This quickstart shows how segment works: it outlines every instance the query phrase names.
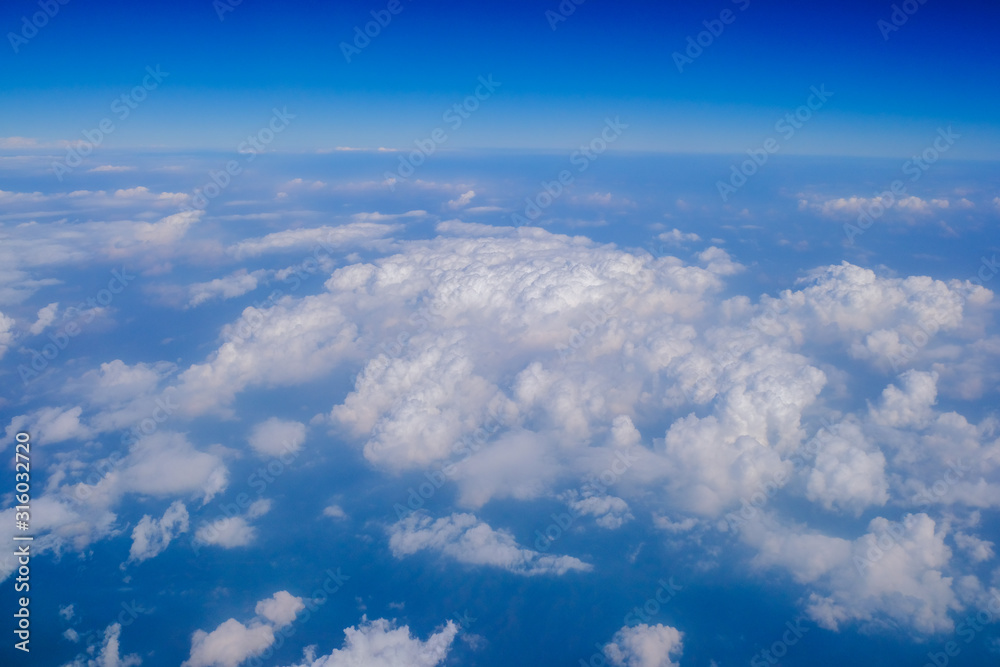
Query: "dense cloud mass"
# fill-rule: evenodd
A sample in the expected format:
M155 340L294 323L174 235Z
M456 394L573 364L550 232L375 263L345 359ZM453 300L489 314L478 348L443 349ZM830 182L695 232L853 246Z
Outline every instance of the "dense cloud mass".
M117 534L115 511L134 495L175 501L159 520L147 514L132 531L131 563L156 557L189 528L185 502L206 502L227 488L233 452L183 434L191 419L232 419L246 392L294 387L353 370L358 374L346 395L309 423L253 415L246 430L247 453L265 459L296 453L319 432L347 439L373 469L392 475L421 470L456 487L456 508L443 514L409 513L387 526L388 547L398 560L423 552L467 566L497 568L520 575L586 575L594 566L577 556L541 553L472 514L495 500L559 502L582 530L609 531L645 519L696 548L707 532L735 547L757 571L786 573L800 588L800 609L821 627L903 628L917 634L951 631L957 614L984 607L994 585L975 566L992 561L995 545L979 532L976 510L1000 507L1000 445L995 418L962 413L964 401L987 392L998 351L982 345L984 328L993 316L992 292L968 281L882 275L846 262L810 270L795 288L756 298L732 293L745 268L716 245L693 254L693 263L529 228L499 228L453 221L440 224L437 239L392 241L392 254L330 268L318 292L282 295L223 326L213 349L195 363L106 359L70 379L58 404L13 416L7 434L29 426L47 444L104 439L147 419L153 427L124 440L125 453L94 480L85 474L107 452L62 459L60 474L37 502L50 511L40 549L78 548ZM303 664L439 665L456 633L452 624L423 642L381 619L348 629L345 647ZM196 632L188 666L234 665L272 645L274 628L290 621L274 602L247 624L231 619L210 633ZM616 665L672 665L682 637L673 627L644 625L620 630L607 650ZM271 506L258 505L244 514L198 524L194 542L233 549L254 543L254 520ZM330 230L284 232L237 243L228 252L235 258L302 251ZM243 272L192 285L188 306L253 290L254 272ZM360 221L335 235L337 244L386 240L396 227ZM163 220L134 242L156 243L182 223ZM19 324L0 317L0 354ZM321 500L315 512L344 520L344 510ZM809 505L809 515L786 514L789 503ZM700 242L675 229L666 242ZM989 361L969 367L968 357Z

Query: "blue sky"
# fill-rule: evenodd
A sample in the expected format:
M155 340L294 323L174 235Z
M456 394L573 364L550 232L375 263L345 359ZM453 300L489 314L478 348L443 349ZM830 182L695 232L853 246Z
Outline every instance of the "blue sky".
M400 3L390 22L348 61L339 45L390 3L303 3L281 7L245 0L221 16L213 3L53 3L58 9L37 32L0 48L0 454L0 538L31 534L31 653L17 649L1 623L0 663L68 667L499 667L716 667L776 665L993 664L1000 653L1000 450L998 309L1000 190L994 5L913 0L907 20L883 35L893 3L615 3L587 0L551 28L559 3ZM30 532L16 529L15 438L31 439ZM7 620L18 607L16 561L0 553L0 605ZM19 0L0 9L0 27L16 35L41 5ZM704 30L720 31L679 68L674 57Z
M877 22L892 20L891 4L810 5L740 1L664 6L585 2L553 30L544 12L557 10L559 3L409 3L348 64L339 46L384 7L362 3L298 3L278 9L251 0L237 5L220 21L210 2L138 5L131 3L66 4L28 43L4 50L2 86L7 104L3 134L21 133L48 141L72 138L106 115L109 102L140 82L145 66L159 64L171 76L108 141L108 146L232 147L242 128L252 129L272 106L286 106L299 115L297 133L281 150L306 150L343 146L400 148L440 124L441 112L473 91L478 76L491 74L503 85L447 148L563 149L576 143L603 115L623 115L636 127L619 148L676 152L737 152L767 132L776 120L805 101L810 86L824 84L836 94L808 134L784 149L792 154L902 155L938 124L959 123L977 138L959 149L966 158L987 159L997 151L996 88L989 80L999 60L991 30L999 10L989 3L925 3L885 40ZM680 73L672 58L725 10L732 11L731 23ZM16 31L34 3L6 4L2 20L5 30Z

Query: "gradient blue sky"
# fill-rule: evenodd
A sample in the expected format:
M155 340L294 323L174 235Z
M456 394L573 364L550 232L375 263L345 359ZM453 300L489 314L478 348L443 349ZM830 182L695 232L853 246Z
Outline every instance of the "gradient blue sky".
M848 2L812 4L752 0L744 12L743 3L617 3L588 0L553 31L544 14L559 2L403 2L403 11L349 64L338 47L385 2L303 2L278 5L245 0L220 20L211 2L69 2L15 55L6 33L20 31L21 17L39 10L36 2L17 0L0 9L5 44L0 49L0 88L4 101L0 137L25 136L44 143L75 139L109 115L110 101L140 82L146 66L159 64L171 76L106 140L105 147L232 148L268 120L272 106L285 106L299 117L277 150L314 150L339 146L404 148L442 124L441 112L473 91L478 76L492 73L502 86L447 143L447 148L569 149L590 138L608 114L632 124L616 149L738 153L773 135L773 122L805 101L810 86L824 84L836 94L782 152L817 155L906 156L924 147L938 125L961 126L967 138L949 158L995 159L1000 143L996 113L998 54L995 32L1000 10L995 3L927 1L886 41L876 23L892 15L892 2ZM726 8L737 18L680 74L671 56Z

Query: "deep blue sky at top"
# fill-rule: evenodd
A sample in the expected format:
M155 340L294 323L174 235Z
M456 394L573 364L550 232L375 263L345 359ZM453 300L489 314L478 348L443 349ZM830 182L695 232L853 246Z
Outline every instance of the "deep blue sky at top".
M824 84L836 95L782 151L787 153L897 156L911 154L927 145L937 127L951 123L973 139L957 145L954 157L995 158L1000 155L998 3L927 1L886 41L876 24L893 13L891 1L816 3L752 0L700 2L620 2L587 0L553 31L544 11L558 9L559 2L402 0L404 9L348 64L340 48L385 0L271 3L244 0L220 21L211 0L156 2L71 0L15 55L6 34L21 30L21 17L39 11L36 0L10 0L0 11L0 94L4 100L0 136L29 136L45 142L76 138L108 115L111 101L142 81L145 66L158 64L171 75L129 119L118 124L106 147L234 148L245 134L265 125L272 106L285 106L299 117L275 149L302 150L340 146L404 148L442 124L441 112L475 90L478 76L492 74L502 87L449 139L448 148L569 149L597 135L605 116L619 115L632 125L617 148L690 152L742 152L774 134L774 121L806 100L810 86ZM680 74L671 56L726 8L737 18Z

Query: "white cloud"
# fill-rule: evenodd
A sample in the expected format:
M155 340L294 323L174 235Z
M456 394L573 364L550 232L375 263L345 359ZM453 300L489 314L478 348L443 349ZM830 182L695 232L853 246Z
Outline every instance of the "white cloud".
M956 532L954 538L957 546L964 551L968 553L973 562L981 562L989 560L994 557L994 543L963 532Z
M382 239L402 229L402 224L379 224L378 220L372 221L367 219L335 227L329 226L282 231L270 234L264 237L244 240L231 247L229 251L238 258L261 256L266 253L299 251L304 252L317 244L326 247L366 246L377 240ZM392 216L381 216L380 220Z
M33 335L37 335L41 333L55 321L59 305L57 301L49 304L38 311L36 322L29 327L29 332Z
M852 423L842 423L836 433L824 441L816 456L807 484L807 497L812 501L821 503L827 509L838 508L858 515L871 505L883 506L888 500L888 482L885 475L886 460L882 452L869 443L859 426Z
M262 270L249 273L243 268L223 278L217 278L207 282L193 284L188 287L189 295L188 307L194 307L216 298L228 299L240 296L257 288L260 280L265 277L267 272Z
M345 642L343 648L334 650L328 655L317 658L311 646L306 652L304 662L294 667L435 667L443 663L458 632L458 627L450 620L443 629L433 634L425 641L412 637L408 626L396 627L394 623L384 619L368 620L364 617L361 624L345 629Z
M260 623L245 625L234 619L228 619L209 634L199 629L193 634L190 658L183 663L181 667L235 667L247 659L261 654L275 642L273 627Z
M302 598L296 597L285 591L279 591L270 598L258 602L254 611L261 617L266 619L276 627L282 627L291 623L300 611L306 608Z
M135 166L121 165L101 165L88 170L88 172L99 173L116 173L133 171L137 168Z
M899 428L904 427L922 427L928 424L932 416L932 407L936 402L938 373L911 370L901 374L903 389L891 384L882 392L882 399L878 407L872 406L871 411L872 420L878 424Z
M339 520L348 518L348 516L344 510L337 504L333 504L324 508L323 513L324 516Z
M468 205L476 195L475 190L468 190L455 199L448 201L447 206L452 209L457 209L462 208Z
M67 663L64 667L132 667L143 664L141 658L136 654L120 655L120 643L121 627L120 623L114 623L105 629L103 641L100 650L95 658L79 657L71 663Z
M390 547L394 555L399 558L425 550L437 551L461 563L498 567L517 574L528 575L552 574L561 575L571 571L588 571L593 567L571 556L557 556L546 554L520 547L507 530L495 530L471 514L455 514L435 521L423 514L414 514L393 525L390 530Z
M953 631L954 623L948 614L963 608L952 588L953 578L943 574L951 558L951 551L944 543L945 532L927 514L906 515L898 524L880 516L870 522L867 533L853 542L812 532L800 532L789 526L752 526L744 533L745 537L760 550L755 562L764 566L780 565L790 570L797 581L810 583L818 592L809 593L806 609L809 616L822 627L835 631L847 623L858 623L874 629L886 629L898 624L923 634Z
M251 519L258 518L267 514L272 509L272 500L262 498L250 504L250 505L247 509L246 516Z
M569 496L568 505L575 515L595 517L596 524L607 529L617 529L634 518L627 503L622 498L606 495L595 495L586 493L581 497L573 491Z
M273 417L265 421L255 425L248 439L250 446L261 457L274 457L286 454L293 454L299 451L306 438L307 429L306 425L299 422L282 420Z
M679 667L679 659L683 649L683 633L672 627L659 624L653 625L639 624L631 627L624 627L615 634L611 642L604 647L604 653L611 664L617 667Z
M224 517L202 526L195 532L195 539L200 543L219 546L226 548L235 548L249 545L256 538L256 529L248 524L245 518L238 517Z
M675 228L667 232L662 233L657 236L657 239L663 242L679 245L688 242L697 242L701 241L701 237L695 233L685 233Z
M127 455L119 457L101 471L98 482L89 477L66 487L65 494L89 499L90 504L105 510L122 500L128 493L157 497L188 495L200 498L204 504L225 488L228 480L228 470L219 456L196 450L183 434L160 431L144 437L132 444Z
M161 519L154 519L149 515L144 515L133 531L132 535L133 543L131 547L128 562L140 562L154 557L163 552L176 535L187 532L189 525L189 517L185 504L180 501L175 501L164 513Z
M12 318L7 316L0 312L0 359L2 359L14 340L14 328L16 321Z
M255 608L257 616L245 625L232 617L209 633L198 629L192 636L192 646L189 659L183 663L181 667L235 667L247 659L260 655L275 643L275 631L292 623L297 615L305 606L303 600L285 591L279 591L270 598L258 602Z
M11 421L6 430L8 441L12 441L16 433L22 431L28 431L36 442L51 444L73 439L80 440L85 440L92 435L91 430L81 423L82 407L77 406L72 408L50 407L41 408L27 415L16 416Z

